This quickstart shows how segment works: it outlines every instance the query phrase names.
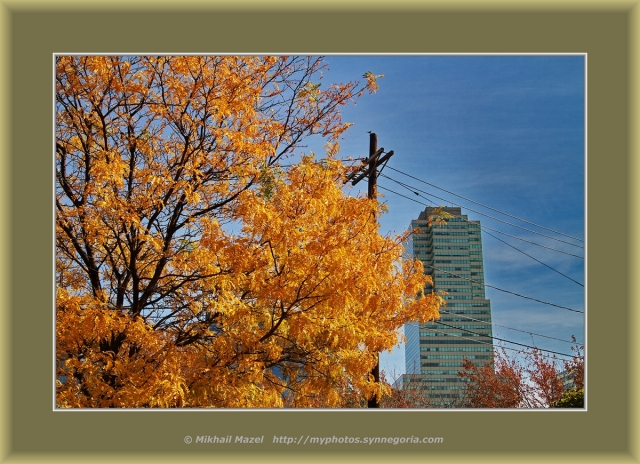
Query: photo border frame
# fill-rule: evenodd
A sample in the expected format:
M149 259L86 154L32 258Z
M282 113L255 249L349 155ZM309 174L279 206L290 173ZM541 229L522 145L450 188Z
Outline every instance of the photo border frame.
M359 0L312 2L303 8L290 2L271 2L269 8L253 1L185 2L178 7L167 1L97 1L88 6L78 1L57 2L0 0L0 103L0 163L2 175L0 209L6 224L0 231L2 309L0 315L0 462L106 461L197 462L256 459L285 461L303 458L307 461L348 460L390 461L399 452L405 460L461 461L536 462L543 458L552 462L638 462L638 401L632 393L638 388L637 292L630 283L638 280L639 247L631 239L638 226L640 190L633 182L640 176L639 91L640 6L638 1L483 2L435 1L364 2ZM77 411L68 413L51 410L51 378L53 283L52 53L346 53L588 53L588 123L587 198L588 282L587 411ZM225 435L264 435L267 443L276 435L367 436L443 436L443 446L335 446L295 448L283 446L206 447L185 444L183 435Z

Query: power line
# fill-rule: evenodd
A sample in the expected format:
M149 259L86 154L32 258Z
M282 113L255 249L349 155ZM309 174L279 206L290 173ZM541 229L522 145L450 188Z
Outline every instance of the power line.
M575 257L581 259L585 259L581 256L577 255L553 248L531 241L506 233L492 228L485 225L481 225L481 229L487 229L510 237L531 244L553 251ZM398 183L402 186L416 195L425 199L430 203L434 203L430 199L412 190L413 187L403 183L394 180L394 182ZM418 201L389 189L383 187L379 187L425 206L429 206L424 203ZM387 176L383 176L392 179ZM463 217L461 216L455 216L458 217ZM464 219L467 221L469 219Z
M565 277L579 285L584 287L584 285L576 281L568 276L548 265L528 254L514 246L502 241L506 244L529 257L534 260ZM416 200L411 198L389 189L380 186L378 187L390 192L403 197L420 204L426 206L425 203ZM483 229L489 229L494 231L500 233L519 239L519 238L496 230L482 225L480 227ZM570 254L561 251L531 242L524 240L525 241L551 250L560 252L566 254ZM501 241L501 240L485 231L489 235ZM571 256L579 257L575 255L571 255Z
M451 328L465 331L473 334L490 338L493 340L496 340L517 345L546 352L569 357L574 357L571 355L567 354L545 349L540 348L533 346L511 341L497 337L490 336L459 327L453 326L439 322L440 321L433 321L434 323L445 326Z
M392 190L379 185L378 184L378 188L388 191L397 195L405 198L424 206L429 206L425 204L426 203L414 199L399 193Z
M534 242L500 231L481 224L481 228L491 230L497 233L499 233L521 241L535 245L552 251L575 257L580 259L584 259L584 257L553 248Z
M579 248L584 248L583 246L574 244L533 230L511 223L478 211L472 209L467 207L464 207L466 210L471 211L486 217L520 229L525 231L539 235L544 237ZM414 187L408 186L418 191L459 207L463 207L456 203L446 199L437 196L433 194L419 189ZM380 176L387 178L396 183L403 186L407 186L408 185L394 179L386 175L382 174Z
M581 246L532 230L517 225L480 212L464 206L465 209L476 213L486 217L520 229L531 233L535 234L579 248L584 248ZM386 175L382 174L382 176L410 190L414 189L418 191L443 201L462 208L463 206L451 201L427 192L394 179ZM430 200L414 191L413 193L430 201Z
M493 326L500 327L511 330L538 336L563 342L572 344L577 343L573 341L561 339L524 330L501 325L491 322L485 321L467 316L450 312L445 310L440 310L440 313L452 316L464 318L473 321L489 324Z
M544 304L556 307L570 311L580 313L585 313L582 311L547 302L523 295L507 290L468 278L463 277L452 272L439 269L431 265L425 264L423 266L429 267L437 271L452 275L456 277L461 279L470 281L477 284L492 288L496 290L515 295L516 296L534 301Z
M584 287L584 285L563 273L542 262L537 259L514 246L485 231L486 234L505 244L536 261L548 268L568 279L581 286Z
M465 200L512 218L537 227L581 242L584 242L584 240L566 234L537 224L488 206L452 192L440 187L422 180L418 178L397 169L390 167L389 168L406 176L428 185Z
M473 341L479 344L484 344L494 346L493 343L479 340L475 340L472 338L465 337L461 335L457 335L440 331L440 330L425 327L420 329L442 334L447 336ZM511 342L507 340L503 341L507 343L511 343L529 348L536 349L540 351L549 352L556 354L573 358L574 355L565 354L543 349L533 346L526 345L515 342ZM515 351L519 353L528 353L524 350L507 347L503 347L503 348ZM501 339L485 335L488 338L499 340ZM553 356L545 355L541 355L549 358L553 358Z

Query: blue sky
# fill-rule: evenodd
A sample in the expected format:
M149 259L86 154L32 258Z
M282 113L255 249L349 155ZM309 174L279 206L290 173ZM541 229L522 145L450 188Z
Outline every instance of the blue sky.
M379 219L382 233L401 233L425 206L382 189L387 188L423 203L434 205L460 205L471 220L480 220L482 225L555 249L585 257L584 243L510 218L420 182L424 181L487 206L579 239L585 240L585 57L573 55L466 55L326 56L329 70L324 73L323 87L335 82L359 80L366 71L384 75L377 93L359 98L356 105L343 108L343 120L354 123L341 142L341 157L363 157L368 153L369 130L378 134L378 146L395 152L383 174L424 191L422 198L384 176L379 179L380 192L390 211ZM492 234L578 282L585 284L585 260L550 250L484 229L482 235L486 283L519 294L581 311L585 310L584 288L487 234ZM520 332L494 326L494 337L570 354L570 344L525 333L532 332L565 340L575 335L580 342L585 340L585 316L488 288L486 293L491 302L494 324L526 331ZM392 354L383 353L380 367L396 374L404 373L404 349L400 345ZM486 214L570 243L564 243L499 222L477 213ZM353 192L366 189L366 182L361 182ZM323 149L309 144L309 148L321 154ZM410 178L390 168L410 174L418 179Z

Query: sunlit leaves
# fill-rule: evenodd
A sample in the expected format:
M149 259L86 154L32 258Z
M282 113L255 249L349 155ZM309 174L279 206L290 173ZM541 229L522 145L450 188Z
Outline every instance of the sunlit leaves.
M301 407L344 405L346 391L354 398L389 393L388 385L373 383L369 375L376 353L394 346L403 322L436 318L441 300L433 294L418 298L427 280L419 262L401 262L403 237L380 237L374 217L382 208L374 201L344 194L344 167L336 158L339 137L350 125L341 120L339 109L372 84L370 77L361 89L356 83L320 85L322 60L310 57L196 56L60 57L56 64L56 156L57 402L60 407ZM327 161L306 157L288 170L279 163L296 150L305 137L317 133L326 137Z
M382 74L378 75L373 74L371 71L367 71L363 76L366 80L367 82L365 87L369 92L370 93L374 93L379 87L377 83L377 79L385 77Z

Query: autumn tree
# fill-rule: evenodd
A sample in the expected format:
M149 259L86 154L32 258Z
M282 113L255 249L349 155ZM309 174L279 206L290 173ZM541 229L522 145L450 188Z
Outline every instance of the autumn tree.
M342 392L361 399L390 393L387 385L373 382L370 373L378 352L394 347L399 329L408 320L426 321L437 317L440 297L420 294L428 280L419 262L402 260L404 237L381 236L374 216L382 211L376 201L344 194L343 186L348 170L336 156L339 137L350 125L341 121L340 107L376 87L374 74L365 73L365 81L321 86L322 59L309 57L205 56L58 56L56 63L56 390L58 407L334 407L343 404ZM326 139L327 154L324 160L299 155L301 143L312 134Z
M508 357L503 349L495 349L493 362L478 366L466 357L463 361L463 370L458 373L459 377L466 380L467 389L463 391L463 395L458 406L465 408L518 408L526 397L526 386L524 382L524 373L517 361Z
M545 355L539 348L532 348L522 351L524 365L514 358L508 356L504 347L498 347L494 352L494 362L478 366L468 359L463 361L463 370L458 373L459 377L466 380L467 389L463 393L459 407L472 408L535 408L578 407L580 394L584 386L584 361L583 348L577 345L571 349L577 352L572 359L563 362L565 370L574 382L574 387L569 391L564 390L557 357Z
M558 361L555 355L551 356L544 355L539 349L534 348L529 350L526 357L528 364L526 370L529 379L533 387L533 392L529 401L529 407L536 407L541 408L552 407L562 396L564 391L563 384L557 367Z

